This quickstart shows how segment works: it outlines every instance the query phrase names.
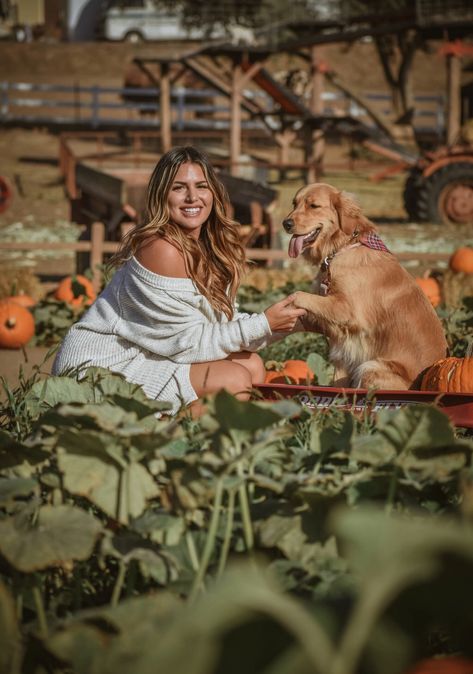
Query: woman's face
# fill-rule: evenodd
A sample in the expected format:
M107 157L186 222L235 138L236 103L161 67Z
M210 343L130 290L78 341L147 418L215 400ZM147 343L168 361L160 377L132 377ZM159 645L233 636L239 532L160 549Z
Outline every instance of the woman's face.
M202 225L207 221L213 206L213 195L200 165L192 163L182 163L173 181L168 197L168 204L170 220L183 229L192 237L199 238Z

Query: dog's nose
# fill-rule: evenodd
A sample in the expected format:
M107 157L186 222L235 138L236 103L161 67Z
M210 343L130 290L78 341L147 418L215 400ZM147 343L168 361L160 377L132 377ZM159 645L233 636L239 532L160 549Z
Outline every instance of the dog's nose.
M283 220L283 226L286 232L290 233L294 227L294 220L291 218L285 218L287 219Z

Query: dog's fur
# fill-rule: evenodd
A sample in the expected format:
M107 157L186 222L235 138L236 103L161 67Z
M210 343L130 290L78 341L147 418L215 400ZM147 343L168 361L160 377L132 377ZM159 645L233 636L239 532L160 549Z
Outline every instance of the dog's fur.
M328 293L322 297L320 288L321 280L326 274L320 269L314 283L314 294L297 291L294 305L307 310L306 328L326 335L330 348L330 359L335 367L334 385L361 388L403 389L416 388L416 382L423 370L447 354L447 345L441 324L432 306L411 275L403 269L393 254L354 244L364 235L376 232L375 226L364 215L352 196L323 183L313 183L299 190L294 199L293 209L283 222L284 229L296 237L320 230L315 239L302 246L302 240L291 239L289 250L294 258L300 253L318 267L328 255L336 254L329 260L330 282Z

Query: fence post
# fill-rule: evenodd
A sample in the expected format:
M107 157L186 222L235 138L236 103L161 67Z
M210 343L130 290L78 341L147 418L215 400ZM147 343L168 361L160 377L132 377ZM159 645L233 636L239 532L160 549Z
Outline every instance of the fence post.
M102 274L103 256L103 245L105 238L105 225L101 222L93 222L91 229L91 241L90 264L92 272L92 281L94 289L97 293L100 290Z
M5 119L8 117L9 107L9 98L8 94L9 86L9 81L4 81L0 83L1 94L0 109L0 117Z

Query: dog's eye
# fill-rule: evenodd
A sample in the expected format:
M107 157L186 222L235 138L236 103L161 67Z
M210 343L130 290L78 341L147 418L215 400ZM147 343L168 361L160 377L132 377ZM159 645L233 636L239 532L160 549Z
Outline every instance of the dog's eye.
M319 205L314 203L311 203L310 206L311 209L314 209L319 208Z

